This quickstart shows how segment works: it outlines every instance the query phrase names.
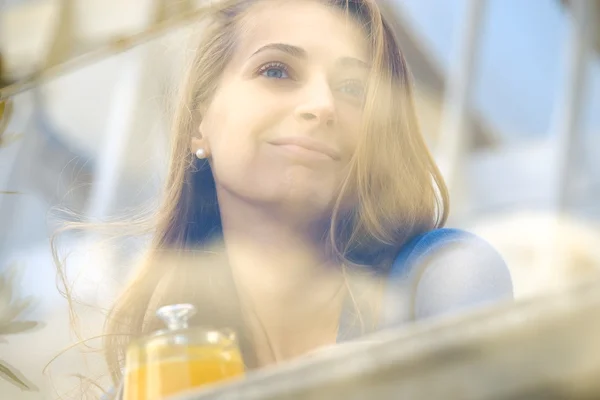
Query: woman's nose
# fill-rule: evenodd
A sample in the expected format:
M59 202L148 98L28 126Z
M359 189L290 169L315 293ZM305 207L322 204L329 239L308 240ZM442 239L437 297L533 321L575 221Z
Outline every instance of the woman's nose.
M336 113L335 100L328 83L321 80L307 87L305 92L306 94L301 102L297 107L295 113L297 118L302 122L307 122L328 127L334 126L336 122Z

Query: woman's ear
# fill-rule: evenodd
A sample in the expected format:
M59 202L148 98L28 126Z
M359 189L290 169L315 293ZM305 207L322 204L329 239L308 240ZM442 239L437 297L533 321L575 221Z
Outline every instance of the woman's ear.
M208 107L204 104L199 104L197 110L198 114L197 127L197 131L193 136L191 142L191 151L199 158L209 158L211 154L211 151L208 138L210 136L211 128L211 116Z
M195 154L197 158L202 159L208 158L210 155L210 149L209 144L205 137L203 137L201 133L191 138L190 147L190 151Z

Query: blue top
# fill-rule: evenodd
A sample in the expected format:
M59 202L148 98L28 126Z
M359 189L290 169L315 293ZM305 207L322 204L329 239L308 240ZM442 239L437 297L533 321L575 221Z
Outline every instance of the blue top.
M403 248L392 265L386 285L380 320L376 322L378 330L432 317L446 315L513 298L513 289L510 273L504 261L497 251L484 240L473 234L461 230L444 228L431 231L413 238ZM340 323L340 332L338 342L361 336L357 329L349 326L348 314L344 311Z

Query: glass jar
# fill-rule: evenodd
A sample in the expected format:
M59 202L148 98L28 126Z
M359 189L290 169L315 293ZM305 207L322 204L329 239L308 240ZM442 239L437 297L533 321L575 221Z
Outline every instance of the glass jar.
M235 335L229 331L188 327L188 320L195 312L195 308L189 304L177 304L161 307L157 312L157 316L167 324L167 329L158 331L151 335L132 342L127 350L126 358L124 388L124 400L157 400L201 386L244 375L244 365Z

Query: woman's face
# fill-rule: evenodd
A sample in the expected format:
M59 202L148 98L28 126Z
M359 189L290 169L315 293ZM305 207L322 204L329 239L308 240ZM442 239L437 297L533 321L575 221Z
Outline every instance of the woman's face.
M303 212L306 217L321 217L331 209L358 141L369 66L369 51L365 35L357 23L339 10L315 1L294 0L285 2L264 2L254 7L246 18L234 56L223 73L219 88L205 112L199 130L199 138L193 139L192 150L201 146L209 151L220 200L228 194L258 204Z

